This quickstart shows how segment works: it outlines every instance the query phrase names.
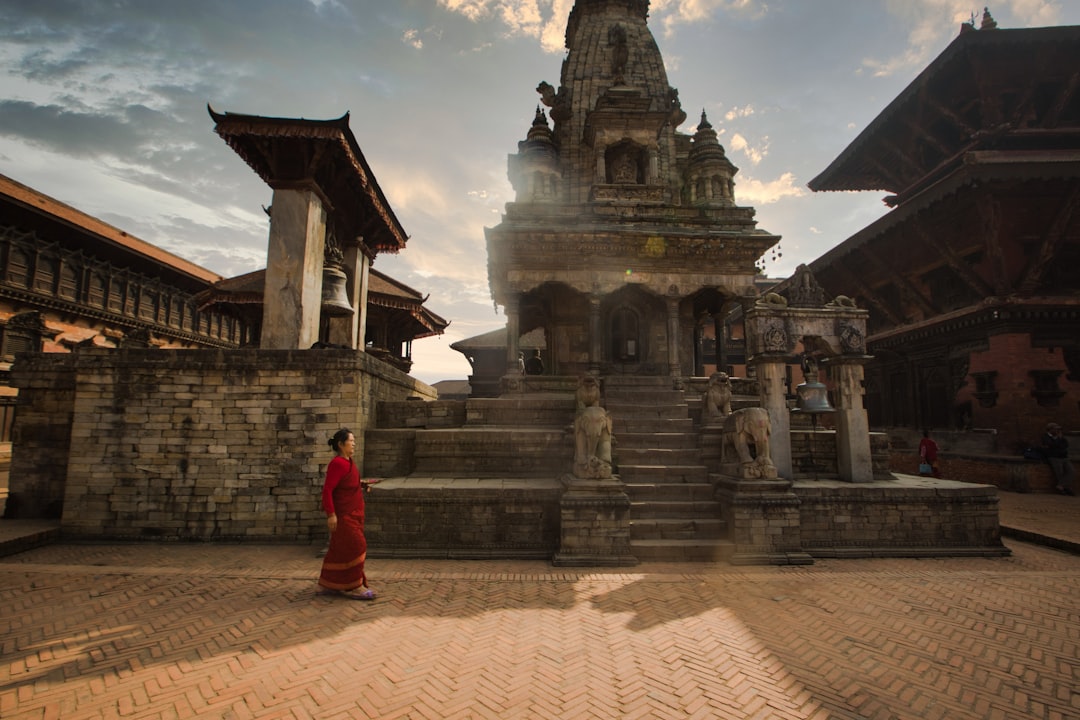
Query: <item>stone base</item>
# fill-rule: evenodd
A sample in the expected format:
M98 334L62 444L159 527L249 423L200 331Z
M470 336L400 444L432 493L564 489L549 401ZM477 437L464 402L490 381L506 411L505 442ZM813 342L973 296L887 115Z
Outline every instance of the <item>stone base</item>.
M799 499L802 550L815 557L929 557L1006 556L1011 553L1001 542L997 491L995 487L947 480L898 475L893 480L854 484L836 481L796 481L791 490Z
M799 498L791 491L791 483L782 479L745 479L728 475L713 475L712 479L716 488L716 496L724 508L723 512L735 549L730 562L737 565L782 564L811 564L814 560L802 550L800 530Z
M567 567L600 566L633 566L638 562L630 551L630 501L621 482L616 478L600 480L583 480L569 475L563 481L567 489L560 500L561 518L560 549L552 558L553 565Z

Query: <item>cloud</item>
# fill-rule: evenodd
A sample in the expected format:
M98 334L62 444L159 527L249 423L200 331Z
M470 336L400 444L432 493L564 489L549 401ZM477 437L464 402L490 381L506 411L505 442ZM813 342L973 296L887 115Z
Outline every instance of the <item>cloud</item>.
M420 37L420 31L415 29L410 29L403 32L402 41L406 44L418 49L423 49L423 41Z
M740 205L768 205L789 197L803 197L807 192L801 187L796 185L793 173L785 172L778 179L768 182L764 182L754 179L747 179L737 182L735 194Z
M749 104L740 108L740 107L733 108L726 112L724 116L725 120L730 121L751 116L755 114L755 108Z
M732 150L743 153L750 161L754 165L758 165L764 157L768 155L768 148L769 144L767 135L761 139L761 145L758 147L751 146L748 140L740 133L736 132L730 138L729 145Z
M982 21L981 4L974 4L966 0L886 0L886 11L910 27L906 46L900 53L884 59L869 57L862 60L859 72L867 71L875 77L887 77L923 67L959 32L961 23L974 21L977 28ZM1005 9L1000 17L991 11L999 21L1007 11L1020 26L1046 26L1059 24L1061 5L1059 0L1012 0L998 5L995 10Z

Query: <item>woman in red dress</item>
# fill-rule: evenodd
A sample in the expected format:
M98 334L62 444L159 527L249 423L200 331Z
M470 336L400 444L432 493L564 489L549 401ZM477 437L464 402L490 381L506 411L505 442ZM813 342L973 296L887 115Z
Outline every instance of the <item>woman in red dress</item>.
M335 595L358 600L374 600L376 594L368 588L364 568L367 547L364 532L364 490L370 485L376 483L376 479L361 480L359 470L352 458L355 451L355 438L352 432L342 428L327 442L337 455L329 463L322 492L322 506L327 515L327 524L330 531L330 539L318 582L320 595Z

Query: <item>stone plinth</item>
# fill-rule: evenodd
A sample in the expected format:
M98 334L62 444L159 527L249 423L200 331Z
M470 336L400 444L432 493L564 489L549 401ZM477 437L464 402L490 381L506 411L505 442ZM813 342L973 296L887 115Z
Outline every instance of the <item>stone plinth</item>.
M1010 551L1001 544L997 491L995 487L947 480L899 475L893 480L854 484L842 481L798 481L791 490L799 499L803 550L815 557L913 557L1006 556Z
M802 550L799 504L799 499L791 490L791 482L781 479L751 480L725 475L713 475L713 480L716 487L716 497L724 508L724 517L730 532L730 538L736 547L730 561L736 565L765 565L812 564L812 558Z
M563 481L567 488L560 501L561 519L560 546L552 561L555 566L632 566L639 563L630 550L630 501L621 482L616 479L589 481L569 476Z

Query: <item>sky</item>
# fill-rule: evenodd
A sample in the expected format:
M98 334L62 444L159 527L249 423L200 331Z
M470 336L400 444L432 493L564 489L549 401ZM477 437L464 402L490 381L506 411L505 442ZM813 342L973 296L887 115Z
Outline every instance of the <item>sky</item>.
M574 0L33 0L0 0L0 173L226 277L265 267L271 191L215 133L206 105L223 112L330 120L350 112L350 127L409 239L404 252L378 255L373 267L430 296L426 306L452 323L443 335L414 342L412 375L428 383L467 377L470 365L450 344L505 326L488 290L484 228L496 226L512 194L505 163L532 123L541 80L558 87L566 20ZM735 177L736 204L755 207L758 228L783 237L764 257L766 274L781 279L887 212L879 193L812 193L806 186L957 36L961 22L980 21L984 5L966 0L652 0L649 23L689 119L678 130L692 135L703 109L739 172ZM1080 24L1078 0L998 0L989 9L1001 29Z

